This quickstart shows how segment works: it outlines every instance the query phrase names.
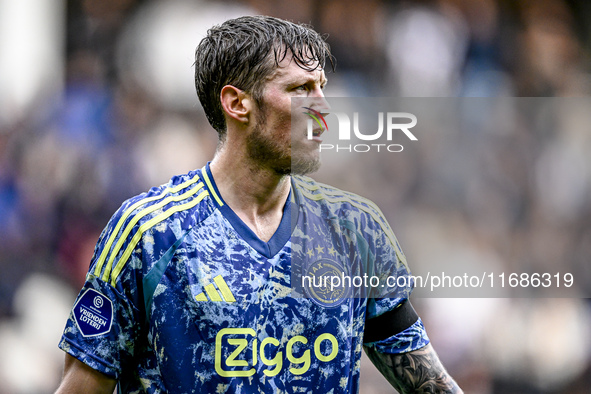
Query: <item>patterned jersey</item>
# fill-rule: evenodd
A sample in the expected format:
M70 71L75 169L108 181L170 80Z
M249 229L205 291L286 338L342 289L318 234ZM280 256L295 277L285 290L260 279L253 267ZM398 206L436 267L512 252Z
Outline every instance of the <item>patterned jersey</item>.
M407 299L412 287L405 258L390 228L380 212L372 203L358 196L319 184L307 177L292 177L291 191L278 230L268 242L261 241L239 218L223 200L207 167L174 178L169 183L126 201L116 213L100 236L85 284L74 305L59 346L66 352L93 368L118 380L120 392L147 393L284 393L308 392L357 393L362 346L375 345L382 351L394 353L411 351L425 346L429 341L420 320L402 332L377 344L363 344L364 327L375 317L394 309ZM360 285L364 277L373 283Z

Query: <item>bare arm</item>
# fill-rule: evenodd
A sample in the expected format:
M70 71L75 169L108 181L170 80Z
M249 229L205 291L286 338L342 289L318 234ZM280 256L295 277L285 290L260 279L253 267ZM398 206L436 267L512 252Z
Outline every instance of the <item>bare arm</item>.
M64 375L61 383L55 394L74 394L78 393L91 394L113 394L117 381L91 368L70 355L66 354L64 371Z
M401 393L464 393L443 367L435 351L429 343L427 346L412 352L400 354L386 354L378 352L375 348L366 348L367 354L371 361L393 386Z

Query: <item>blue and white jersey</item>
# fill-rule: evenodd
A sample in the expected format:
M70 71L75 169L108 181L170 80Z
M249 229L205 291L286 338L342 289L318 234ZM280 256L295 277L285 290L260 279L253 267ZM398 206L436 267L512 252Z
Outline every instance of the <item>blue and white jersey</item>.
M372 319L395 309L408 299L412 286L405 258L389 226L378 209L370 202L358 196L319 184L307 177L292 177L292 189L279 227L269 242L262 241L243 223L221 197L208 165L125 202L110 221L99 239L85 284L75 303L59 347L89 366L118 380L121 392L154 393L300 393L304 392L357 393L362 347L369 345L391 353L407 352L426 346L428 339L420 319L403 331L377 343L364 343L364 328ZM359 286L364 276L375 280ZM336 286L334 276L344 281Z

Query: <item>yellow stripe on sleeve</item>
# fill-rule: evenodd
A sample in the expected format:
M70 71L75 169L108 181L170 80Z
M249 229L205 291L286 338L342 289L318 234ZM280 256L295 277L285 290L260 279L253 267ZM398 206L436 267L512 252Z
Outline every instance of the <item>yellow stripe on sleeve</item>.
M189 198L203 188L203 183L199 183L195 187L180 195L176 196L170 196L155 204L143 210L136 215L134 217L128 224L116 244L111 254L104 272L101 279L106 282L112 269L112 265L122 246L135 225L144 217L153 212L163 207L171 202L181 201Z
M111 285L116 286L116 281L144 232L177 212L190 209L197 205L201 201L209 194L207 190L205 190L192 200L186 203L172 207L141 225L131 240L124 252L120 260L118 261L111 274ZM194 194L202 188L198 187L191 193Z
M124 212L104 247L101 253L95 268L94 275L99 278L101 272L109 251L121 228L131 213L139 207L148 203L154 201L164 198L166 195L175 193L195 183L199 180L199 176L198 175L174 187L168 187L162 191L162 193L158 195L143 199L135 203Z

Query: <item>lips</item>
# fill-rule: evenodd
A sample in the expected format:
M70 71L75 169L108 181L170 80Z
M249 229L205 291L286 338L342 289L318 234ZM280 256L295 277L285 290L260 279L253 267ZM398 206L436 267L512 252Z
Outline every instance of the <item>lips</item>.
M314 137L319 137L323 133L325 129L328 129L328 126L324 118L327 114L322 113L309 107L302 107L309 111L303 113L307 115L313 119L317 123L313 127L312 132ZM319 127L314 127L316 125ZM324 124L324 127L321 125Z
M319 128L316 128L312 130L312 133L313 137L319 137L322 133L323 135L324 130Z

